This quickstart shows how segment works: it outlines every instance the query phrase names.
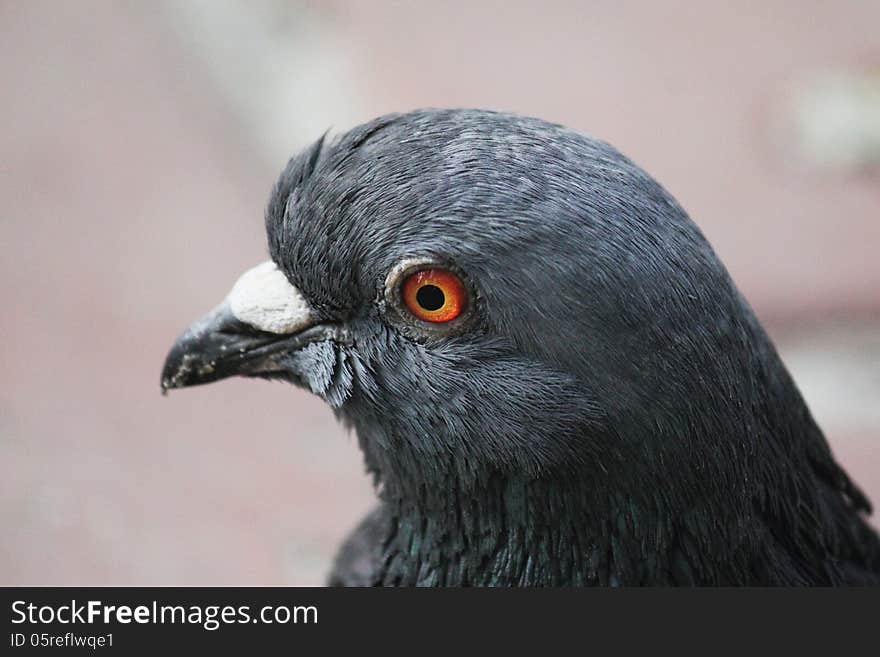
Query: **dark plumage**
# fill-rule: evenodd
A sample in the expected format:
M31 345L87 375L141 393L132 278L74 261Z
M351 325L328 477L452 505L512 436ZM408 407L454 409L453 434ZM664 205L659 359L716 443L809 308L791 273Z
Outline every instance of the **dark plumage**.
M540 120L482 111L420 111L376 119L331 142L320 141L289 162L273 191L265 218L272 260L310 308L275 330L251 321L236 296L182 337L166 361L162 388L180 387L237 374L287 379L322 395L344 422L355 429L381 503L351 536L337 559L330 583L365 585L832 585L880 583L880 540L864 519L870 504L841 469L767 336L699 230L667 191L611 146ZM395 267L414 258L455 271L470 292L466 314L448 325L423 323L407 313L396 291Z

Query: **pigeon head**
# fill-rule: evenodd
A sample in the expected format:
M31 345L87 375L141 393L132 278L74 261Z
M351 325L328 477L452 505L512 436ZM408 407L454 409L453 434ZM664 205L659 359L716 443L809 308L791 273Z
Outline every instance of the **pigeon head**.
M265 219L271 260L242 275L223 304L190 328L173 347L163 370L162 389L184 387L234 375L284 379L319 394L355 432L387 503L418 513L491 493L508 512L517 494L555 523L568 507L593 520L592 534L613 520L609 499L632 510L626 516L664 509L676 514L704 507L726 519L733 499L747 510L753 497L775 488L782 461L796 474L809 459L829 460L822 439L771 345L705 239L673 198L651 177L609 145L543 121L484 111L421 111L376 119L331 141L321 140L289 162L272 192ZM809 491L809 479L793 475L787 486ZM742 531L740 519L723 525L724 538ZM778 414L776 404L794 409Z
M632 431L614 425L628 417L673 411L701 373L689 371L695 349L714 354L722 337L706 332L737 308L725 273L691 222L655 182L611 147L548 123L484 112L424 112L378 119L327 145L322 140L290 162L274 189L266 215L271 261L249 272L236 284L220 312L196 326L169 361L163 380L165 388L213 380L232 374L284 378L311 389L359 429L374 471L404 482L453 476L465 483L494 470L535 476L592 465L600 470L624 448L615 442ZM690 334L700 341L675 345L669 339ZM204 340L206 326L210 338L207 352L192 348Z

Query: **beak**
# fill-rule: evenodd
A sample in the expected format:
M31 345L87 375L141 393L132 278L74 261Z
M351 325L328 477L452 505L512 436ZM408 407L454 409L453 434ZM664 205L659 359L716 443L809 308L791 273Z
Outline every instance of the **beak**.
M273 262L266 262L248 271L238 280L225 300L215 309L189 327L174 343L165 361L161 381L163 394L172 389L207 383L233 376L265 376L284 371L280 359L310 343L335 338L340 330L337 326L316 324L313 313L301 293L292 285Z

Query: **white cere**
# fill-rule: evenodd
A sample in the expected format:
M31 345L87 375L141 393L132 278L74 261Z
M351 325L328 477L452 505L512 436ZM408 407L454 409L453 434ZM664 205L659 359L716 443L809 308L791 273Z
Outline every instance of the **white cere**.
M247 271L238 280L227 297L233 315L239 320L263 331L279 334L289 334L297 332L309 326L312 322L310 309L304 297L287 279L273 261L267 261Z

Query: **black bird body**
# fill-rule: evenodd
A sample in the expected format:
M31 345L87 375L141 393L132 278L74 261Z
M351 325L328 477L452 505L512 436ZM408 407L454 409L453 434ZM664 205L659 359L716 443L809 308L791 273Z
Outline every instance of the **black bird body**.
M356 433L381 502L343 546L330 581L340 585L829 585L880 583L880 540L863 518L870 504L841 469L767 336L705 239L677 202L647 174L607 144L539 120L483 111L427 110L379 118L327 143L321 140L289 163L272 193L266 219L272 261L308 309L307 318L274 338L262 326L231 325L223 306L182 338L165 364L164 389L240 374L290 380L323 397ZM419 322L401 305L394 277L415 260L452 270L470 290L466 314L446 326ZM202 346L219 334L236 334L250 356L231 365ZM222 314L225 329L214 331Z

